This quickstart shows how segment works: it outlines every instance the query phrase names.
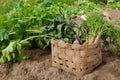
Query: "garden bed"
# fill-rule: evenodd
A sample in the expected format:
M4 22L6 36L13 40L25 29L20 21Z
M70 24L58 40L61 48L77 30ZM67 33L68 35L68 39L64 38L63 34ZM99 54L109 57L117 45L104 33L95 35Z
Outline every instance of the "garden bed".
M0 75L1 79L0 80L81 80L75 76L75 75L67 73L59 69L51 67L52 66L50 50L43 50L45 51L37 49L31 50L27 48L26 47L25 52L28 54L32 56L33 57L29 60L24 61L20 62L18 62L11 64L1 64L0 67ZM114 55L107 52L104 52L103 55L103 63L98 67L91 73L88 74L81 79L84 80L119 80L120 78L119 73L120 75L120 59L119 57Z

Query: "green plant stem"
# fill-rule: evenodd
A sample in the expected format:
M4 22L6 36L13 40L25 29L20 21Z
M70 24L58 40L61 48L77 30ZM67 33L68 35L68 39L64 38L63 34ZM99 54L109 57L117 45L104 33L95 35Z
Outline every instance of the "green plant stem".
M10 35L15 34L17 32L12 32L7 35Z
M46 37L51 38L55 38L53 36L49 35L39 35L37 36L32 36L23 40L22 40L18 43L21 43L28 40L35 38Z
M38 30L26 30L26 32L38 33L42 33L42 31Z

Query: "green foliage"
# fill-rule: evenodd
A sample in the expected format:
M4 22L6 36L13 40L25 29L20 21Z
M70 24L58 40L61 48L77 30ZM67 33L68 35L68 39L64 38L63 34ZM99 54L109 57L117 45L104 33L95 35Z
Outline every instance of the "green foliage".
M108 6L106 7L116 9L120 10L120 1L117 2L115 2L111 3L111 2L107 4Z
M91 1L97 4L106 4L118 2L120 0L88 0Z
M92 38L90 37L102 36L105 32L109 30L110 27L111 29L111 26L107 21L103 20L103 15L100 14L96 12L93 12L89 13L87 20L82 23L82 26L87 26L88 27L88 31L87 38L88 36L88 41Z
M51 2L58 3L64 3L69 4L73 4L75 0L43 0L44 3L53 3Z
M7 40L9 39L9 37L8 33L6 29L1 29L0 32L0 41Z
M110 31L105 34L107 35L105 36L110 37L110 42L114 44L117 48L119 51L120 43L120 37L119 39L120 33L120 28L116 27L113 27L109 30Z
M56 18L55 19L52 25L46 26L45 30L43 31L47 31L46 32L50 34L48 35L50 35L57 39L64 39L62 40L66 39L70 41L67 42L72 42L72 40L71 40L74 35L74 32L71 31L70 28L74 27L70 25L71 21L69 21L70 19L66 16L59 16ZM72 35L72 36L71 37L71 35Z
M19 61L27 59L28 57L23 54L22 51L22 45L16 41L11 41L13 42L10 42L8 46L4 49L2 51L2 55L0 59L0 63L3 63L13 61Z
M3 1L5 0L0 0L0 14L3 14L9 12L11 10L13 10L11 9L15 6L15 2L18 0L7 0ZM12 5L11 6L11 4L12 4Z

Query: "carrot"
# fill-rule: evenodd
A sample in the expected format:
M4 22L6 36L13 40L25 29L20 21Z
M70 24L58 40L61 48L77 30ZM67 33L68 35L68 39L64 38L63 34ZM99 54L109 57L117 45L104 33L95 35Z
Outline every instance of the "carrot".
M93 37L92 36L90 40L89 40L88 44L92 44L93 43L95 38Z
M100 36L97 36L95 39L94 43L96 43L100 40Z

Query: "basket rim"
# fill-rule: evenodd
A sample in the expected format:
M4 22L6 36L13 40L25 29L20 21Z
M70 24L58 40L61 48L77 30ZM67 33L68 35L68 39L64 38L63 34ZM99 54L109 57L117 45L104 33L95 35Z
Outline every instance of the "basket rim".
M78 44L76 45L80 47L80 49L86 48L91 49L89 48L94 48L101 45L99 45L100 43L100 41L96 42L98 43L87 44L83 44L83 45ZM56 44L60 47L62 47L57 44L61 41L64 42L65 46L63 47L67 47L75 45L73 44L75 43L70 44L72 43L68 43L62 40L55 39L51 39L51 43L52 45Z

